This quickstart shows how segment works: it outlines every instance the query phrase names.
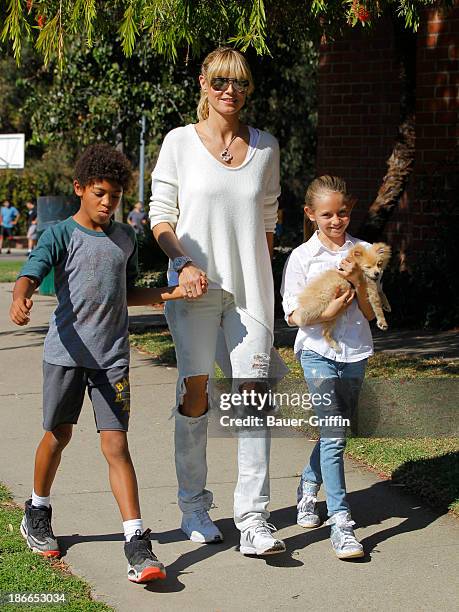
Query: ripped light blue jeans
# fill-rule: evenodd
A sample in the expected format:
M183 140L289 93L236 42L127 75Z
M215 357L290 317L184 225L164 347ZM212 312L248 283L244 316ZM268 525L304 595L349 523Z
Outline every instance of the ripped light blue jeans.
M219 289L211 289L202 298L192 301L180 300L167 302L165 312L175 345L178 370L175 411L175 460L178 485L178 504L183 513L189 513L203 508L209 510L213 499L212 492L206 489L207 471L206 449L208 417L207 413L199 417L183 416L178 409L186 392L186 378L203 374L213 378L218 344L224 340L229 354L231 373L225 370L225 364L220 364L225 372L225 376L240 379L266 378L268 374L269 358L272 345L272 336L268 330L244 311L237 307L231 294ZM268 429L265 436L254 436L246 431L238 437L238 480L234 495L234 522L241 531L255 521L268 519L270 438Z
M326 389L337 393L334 408L334 414L340 413L347 416L357 406L360 389L365 375L367 359L349 363L335 361L322 356L314 351L303 350L300 358L309 393L321 392L321 380L326 379ZM338 512L350 510L346 497L346 490L344 468L344 451L346 444L346 437L342 434L338 437L331 437L329 433L321 436L313 449L308 465L303 469L302 480L321 485L323 482L326 492L328 517ZM319 418L327 416L327 409L321 405L313 407Z

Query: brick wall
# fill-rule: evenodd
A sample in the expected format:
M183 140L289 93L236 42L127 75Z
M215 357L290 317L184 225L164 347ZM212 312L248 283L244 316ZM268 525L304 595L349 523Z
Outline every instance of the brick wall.
M343 176L359 202L354 211L350 231L356 231L368 206L374 199L387 168L386 163L394 144L400 119L400 99L399 68L395 50L393 30L390 21L381 21L368 37L360 27L350 30L344 39L322 46L319 73L319 105L317 174L329 173ZM425 250L427 241L435 235L439 220L439 211L458 200L452 177L457 159L457 124L459 67L457 39L459 31L459 2L455 9L444 15L433 9L426 10L417 36L416 79L416 145L415 168L408 187L399 207L387 225L384 238L407 252Z

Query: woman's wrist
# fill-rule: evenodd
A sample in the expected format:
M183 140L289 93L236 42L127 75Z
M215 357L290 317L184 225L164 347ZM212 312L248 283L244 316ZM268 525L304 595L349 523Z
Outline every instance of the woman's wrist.
M183 255L179 255L181 256L175 257L172 261L172 266L173 270L179 274L182 272L185 267L191 264L193 264L192 260L189 256Z

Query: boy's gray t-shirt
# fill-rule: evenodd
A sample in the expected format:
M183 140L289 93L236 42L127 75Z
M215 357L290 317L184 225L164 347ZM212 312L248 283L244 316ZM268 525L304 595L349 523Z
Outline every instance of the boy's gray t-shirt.
M100 232L88 229L80 225L70 217L45 231L19 275L37 279L40 283L54 266L55 287L58 304L51 318L44 346L44 360L48 363L65 366L105 369L129 364L128 312L127 307L127 289L133 286L138 273L137 242L133 229L125 224L114 222L104 231Z

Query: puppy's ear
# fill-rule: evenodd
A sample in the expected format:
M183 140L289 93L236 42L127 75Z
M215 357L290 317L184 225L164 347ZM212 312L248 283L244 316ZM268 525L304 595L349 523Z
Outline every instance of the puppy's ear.
M388 245L384 243L375 243L374 245L373 243L373 248L378 256L382 257L384 261L385 265L388 262L391 256L391 247Z
M361 258L364 254L365 249L364 248L364 247L357 245L352 250L350 254L355 257L357 258Z

